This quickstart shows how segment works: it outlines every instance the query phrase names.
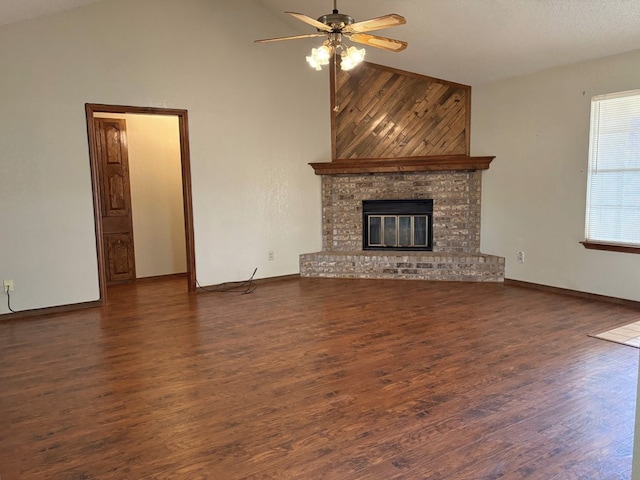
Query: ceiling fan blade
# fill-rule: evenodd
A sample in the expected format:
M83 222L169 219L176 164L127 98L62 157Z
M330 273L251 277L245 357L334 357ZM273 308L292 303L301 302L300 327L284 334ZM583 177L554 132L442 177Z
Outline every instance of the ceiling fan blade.
M342 32L347 34L354 33L361 33L376 30L393 27L406 24L406 19L400 15L394 14L390 14L363 21L354 23L343 28Z
M305 34L292 36L280 37L265 39L255 40L255 43L264 43L281 41L286 40L300 39L304 38L321 37L326 37L326 33L313 33L311 34Z
M300 13L290 12L284 12L289 15L322 31L329 32L333 31L331 27L319 21Z
M349 39L355 42L391 51L395 52L399 52L407 48L408 44L407 42L378 36L361 33L356 33L348 36Z

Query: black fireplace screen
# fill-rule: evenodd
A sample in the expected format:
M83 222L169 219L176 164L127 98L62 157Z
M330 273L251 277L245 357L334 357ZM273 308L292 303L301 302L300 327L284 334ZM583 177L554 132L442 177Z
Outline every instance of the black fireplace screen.
M373 200L363 201L363 250L417 250L432 251L433 234L432 229L433 199L419 200L414 199L410 200Z

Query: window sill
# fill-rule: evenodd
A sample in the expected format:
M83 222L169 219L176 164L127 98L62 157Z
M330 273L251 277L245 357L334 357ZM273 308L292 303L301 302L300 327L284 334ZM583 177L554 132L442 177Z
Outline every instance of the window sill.
M601 250L628 253L640 254L640 246L628 246L612 244L603 243L599 243L584 241L585 242L580 242L586 249Z

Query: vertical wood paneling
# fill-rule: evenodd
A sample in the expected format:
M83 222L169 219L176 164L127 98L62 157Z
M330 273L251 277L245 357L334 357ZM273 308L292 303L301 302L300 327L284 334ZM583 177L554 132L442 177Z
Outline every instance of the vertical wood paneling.
M365 62L355 69L347 72L337 69L335 81L332 116L334 159L338 159L419 157L445 155L469 155L469 111L471 87Z

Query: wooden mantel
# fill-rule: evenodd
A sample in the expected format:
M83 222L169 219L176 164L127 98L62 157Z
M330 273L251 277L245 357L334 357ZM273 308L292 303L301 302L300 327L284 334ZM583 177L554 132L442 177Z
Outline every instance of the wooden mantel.
M338 159L331 162L310 163L317 175L357 174L370 173L398 173L436 171L469 170L487 170L491 162L495 157L491 156L474 157L463 155L444 155L442 156L410 157L387 159Z

